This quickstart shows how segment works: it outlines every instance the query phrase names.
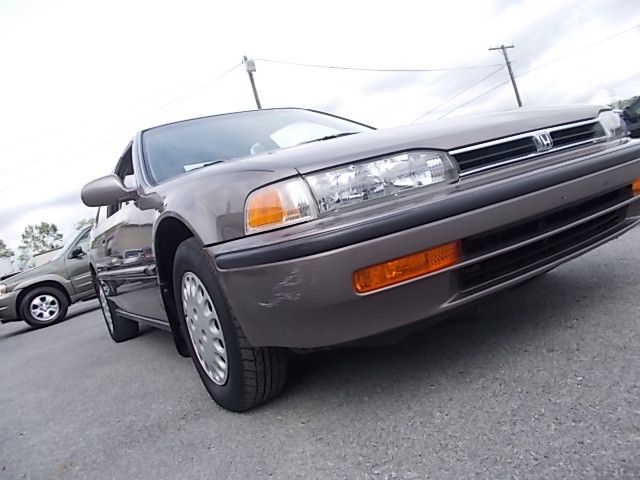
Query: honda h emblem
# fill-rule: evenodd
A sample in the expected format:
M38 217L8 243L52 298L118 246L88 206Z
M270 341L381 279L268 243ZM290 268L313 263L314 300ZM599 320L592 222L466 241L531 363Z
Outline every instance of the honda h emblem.
M553 146L553 140L551 136L548 132L539 132L541 133L536 133L534 137L533 136L534 141L537 151L545 151L551 149Z

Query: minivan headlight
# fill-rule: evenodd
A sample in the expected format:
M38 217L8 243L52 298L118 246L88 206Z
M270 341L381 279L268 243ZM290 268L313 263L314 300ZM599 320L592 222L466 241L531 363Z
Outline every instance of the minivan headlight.
M626 130L625 125L620 115L613 111L610 110L599 113L598 120L604 131L607 139L611 139L620 138L626 135Z
M377 200L407 194L439 184L452 183L458 181L458 168L454 161L444 152L421 150L416 150L356 163L304 176L317 202L317 209L319 214L331 212Z
M0 295L2 295L6 294L7 290L7 286L4 284L0 284Z

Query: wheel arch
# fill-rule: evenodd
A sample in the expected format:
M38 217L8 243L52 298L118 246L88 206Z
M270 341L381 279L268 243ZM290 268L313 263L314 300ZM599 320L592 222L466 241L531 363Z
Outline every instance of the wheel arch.
M190 356L186 343L181 330L175 303L175 294L173 286L173 271L175 255L179 245L184 241L193 237L197 237L190 227L181 219L172 215L166 215L158 221L154 234L154 249L158 279L165 308L177 350L181 355L186 357Z

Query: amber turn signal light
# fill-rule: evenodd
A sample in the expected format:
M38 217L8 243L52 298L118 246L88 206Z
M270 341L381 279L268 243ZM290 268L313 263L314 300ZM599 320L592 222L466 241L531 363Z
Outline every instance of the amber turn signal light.
M446 268L460 261L461 255L461 244L459 240L413 254L394 259L389 261L357 270L353 275L353 285L356 292L361 293L366 293L413 279Z
M282 222L286 216L286 212L280 195L278 191L274 189L267 189L252 196L247 206L247 222L250 227L255 228L266 225Z
M633 181L632 186L633 195L637 196L640 195L640 176Z

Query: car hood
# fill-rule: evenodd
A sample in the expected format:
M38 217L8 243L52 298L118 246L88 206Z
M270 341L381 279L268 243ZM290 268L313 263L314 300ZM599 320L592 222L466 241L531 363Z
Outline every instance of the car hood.
M178 176L155 187L154 191L160 194L154 203L164 216L176 216L192 230L198 232L203 245L244 237L244 206L248 193L265 185L298 175L412 149L433 149L445 151L533 130L594 118L602 108L594 106L578 106L546 109L529 109L463 117L388 129L366 131L352 135L290 147L227 161Z
M42 265L26 270L22 271L3 280L2 283L6 285L9 290L12 290L15 286L20 284L27 280L53 273L59 273L61 267L60 260L52 260Z
M280 149L237 159L217 165L213 168L202 169L201 174L205 175L223 170L246 171L250 170L289 171L293 170L303 174L341 164L404 150L421 148L447 151L524 132L595 118L604 107L588 105L546 108L523 108L517 110L452 118L400 127L368 131L352 135Z

